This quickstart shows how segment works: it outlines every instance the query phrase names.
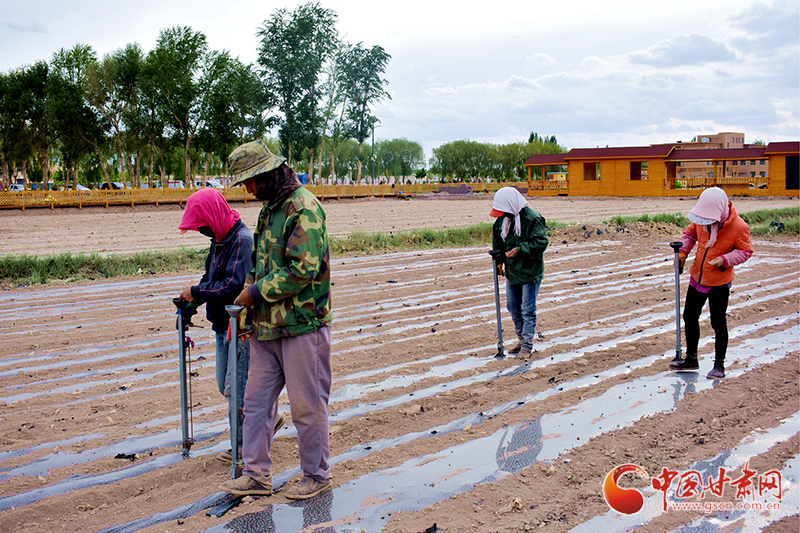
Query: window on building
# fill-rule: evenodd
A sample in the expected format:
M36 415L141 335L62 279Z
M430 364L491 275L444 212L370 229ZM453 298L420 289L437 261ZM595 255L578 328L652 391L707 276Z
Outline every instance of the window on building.
M796 155L791 156L787 156L785 163L785 188L788 190L796 190L800 189L800 156Z
M738 161L732 161L732 165L734 166L738 166Z
M751 160L750 163L750 164L755 165L756 163L756 161L755 160Z
M584 181L599 181L601 173L601 165L598 161L598 163L584 163Z
M745 162L744 160L739 163L742 165L746 165L746 160Z
M766 172L762 171L759 173L760 177L766 177Z
M646 180L647 178L648 162L630 162L630 180Z
M759 164L764 165L766 164L766 160L761 160L760 159Z
M755 172L750 172L750 177L755 177Z

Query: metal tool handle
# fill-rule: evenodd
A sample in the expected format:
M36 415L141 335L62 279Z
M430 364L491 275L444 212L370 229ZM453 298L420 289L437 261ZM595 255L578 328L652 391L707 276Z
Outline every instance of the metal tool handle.
M495 357L497 358L501 358L505 357L503 344L502 333L501 312L499 295L498 266L499 265L498 258L502 251L500 250L491 250L489 253L493 261L493 273L495 297L496 309L496 315L498 334L498 346L497 344L498 351Z
M672 361L673 362L681 362L683 359L682 355L681 338L680 315L680 278L679 251L683 244L682 242L679 241L675 242L671 242L670 245L674 251L675 284L676 304L675 303L676 313L676 354Z
M235 479L241 476L243 468L243 464L240 458L238 438L239 428L239 416L238 365L238 317L240 313L244 308L242 306L230 305L224 306L230 316L231 332L231 337L228 348L228 368L230 376L231 395L229 420L230 426L231 454L231 479Z
M179 350L179 360L181 415L182 443L182 453L183 457L188 457L192 443L189 437L188 418L188 405L186 359L186 344L184 316L184 311L189 302L178 298L173 298L173 303L177 308L177 322Z

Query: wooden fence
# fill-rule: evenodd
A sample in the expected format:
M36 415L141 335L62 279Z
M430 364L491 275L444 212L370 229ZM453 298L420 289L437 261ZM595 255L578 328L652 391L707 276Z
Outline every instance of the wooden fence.
M196 189L156 188L148 189L94 190L68 191L22 191L18 192L0 191L0 209L50 208L96 206L127 205L132 207L136 205L183 204ZM448 185L419 183L393 186L387 185L308 185L306 188L322 200L337 199L351 199L369 197L396 197L432 193L448 193ZM527 181L515 183L467 183L475 193L492 193L502 187L509 186L528 187ZM229 202L256 202L255 197L249 195L244 187L219 189ZM462 188L458 186L454 190L458 193Z

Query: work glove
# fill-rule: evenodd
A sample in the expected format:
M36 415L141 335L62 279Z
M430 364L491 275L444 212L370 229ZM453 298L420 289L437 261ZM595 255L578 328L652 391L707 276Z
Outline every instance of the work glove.
M502 263L497 265L497 275L500 276L504 276L503 264Z
M686 261L687 255L685 252L680 251L678 254L678 261L679 273L683 274L684 266Z

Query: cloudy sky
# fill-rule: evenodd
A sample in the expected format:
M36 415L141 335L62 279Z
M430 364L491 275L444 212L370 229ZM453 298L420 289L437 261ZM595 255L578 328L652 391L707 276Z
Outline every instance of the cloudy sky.
M526 141L530 132L555 136L567 148L644 145L690 139L700 133L743 131L748 142L800 140L800 4L795 0L609 0L602 2L567 0L544 2L497 0L483 3L428 0L381 2L319 0L322 5L337 12L339 33L349 42L383 46L392 57L386 73L392 98L373 109L381 121L376 139L404 137L422 144L429 158L433 147L459 139L498 143ZM257 30L276 9L303 3L290 1L216 0L0 0L0 72L42 60L50 60L54 51L85 42L100 56L136 41L148 52L163 29L182 24L204 32L212 49L225 49L246 62L256 62Z

